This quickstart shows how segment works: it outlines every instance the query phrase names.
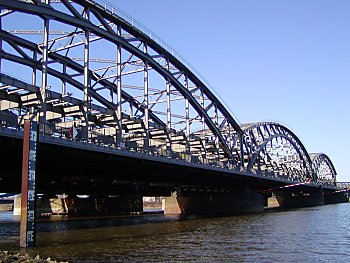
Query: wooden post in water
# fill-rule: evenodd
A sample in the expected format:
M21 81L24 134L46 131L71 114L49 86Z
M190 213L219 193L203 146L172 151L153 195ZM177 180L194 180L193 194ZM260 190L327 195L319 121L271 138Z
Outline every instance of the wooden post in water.
M36 158L37 130L37 123L26 120L24 124L23 150L22 169L22 175L21 198L21 210L20 233L20 247L31 247L35 246L35 199L35 178Z

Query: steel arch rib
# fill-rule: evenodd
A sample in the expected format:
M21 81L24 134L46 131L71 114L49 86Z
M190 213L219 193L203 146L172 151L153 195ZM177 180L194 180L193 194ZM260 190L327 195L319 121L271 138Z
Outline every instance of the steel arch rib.
M160 54L166 54L166 57L170 60L172 64L177 65L181 70L185 71L192 81L202 88L205 94L212 99L213 99L217 106L229 121L232 126L238 133L242 134L243 132L239 124L238 124L230 113L217 97L213 93L197 76L170 53L164 48L156 42L151 38L141 32L122 20L117 20L121 23L130 31L136 34L148 44L152 49L159 51ZM87 2L91 8L97 8L95 4L88 1ZM104 13L111 19L116 19L116 17L108 13ZM85 1L77 0L77 2L81 3Z
M319 158L320 158L327 161L329 163L330 167L336 176L336 170L331 160L326 154L322 153L312 153L310 154L311 158L311 159L313 163Z
M274 135L266 139L253 154L252 158L247 168L251 170L258 157L260 153L269 142L276 138L285 138L288 142L292 144L295 150L298 152L299 156L303 156L303 154L294 142L288 136L281 134L276 134L278 135ZM312 179L317 180L317 178L315 178L312 170L310 170ZM305 167L306 169L308 168L306 167ZM301 159L303 159L302 157Z
M271 126L271 125L279 127L288 132L298 143L302 149L305 154L305 155L307 158L309 163L312 164L312 162L310 156L305 147L298 137L290 129L283 125L279 123L273 122L256 122L258 123L254 123L250 124L243 128L243 132L247 132L251 130L260 126Z
M274 122L257 122L259 123L255 123L244 125L243 126L243 130L245 134L249 137L249 133L254 129L260 127L267 126L271 127L275 126L280 128L288 133L291 137L288 136L282 133L275 133L270 135L263 143L259 145L255 145L257 148L259 152L265 147L260 146L262 145L265 146L270 139L271 138L283 137L289 141L294 147L297 151L300 154L306 158L306 160L302 158L305 166L307 170L311 173L311 177L316 181L317 181L317 177L312 167L312 161L309 154L304 146L298 137L289 129L281 124ZM256 154L253 163L252 159L249 164L249 167L252 167L254 163L256 158ZM297 142L292 142L294 141L291 139L293 139Z
M44 16L77 27L94 32L96 35L115 43L119 44L129 52L147 61L151 67L164 77L170 80L173 86L186 98L187 98L194 109L203 116L209 128L217 137L227 155L228 155L232 161L234 158L230 148L224 138L219 128L215 124L204 109L200 105L192 95L190 91L183 87L179 81L168 71L151 58L151 56L142 52L115 33L108 30L104 30L92 24L86 19L79 18L70 16L66 14L53 9L46 5L41 4L39 5L16 1L8 1L5 3L1 3L1 7L8 9L15 9L23 12L40 16ZM205 88L205 84L201 86L207 93L207 95L212 96L211 99L215 100L223 111L227 113L223 106L215 96ZM237 132L241 133L241 130L235 121L233 126ZM226 116L231 122L234 121L232 116L230 114ZM189 71L189 70L179 62L181 64L184 70ZM115 20L116 16L110 16ZM86 1L75 1L81 3ZM117 22L122 23L119 19ZM94 7L94 5L90 5L90 7Z
M41 51L36 44L26 40L10 34L0 29L0 35L4 40L9 39L15 43L36 52L41 53ZM83 72L83 66L75 62L68 58L58 54L54 53L50 53L49 57L57 61L64 63L74 69L78 72ZM4 55L5 59L10 59L11 57L14 62L18 62L27 66L41 68L40 62L39 64L34 60L29 58L23 59L9 54ZM53 75L58 78L65 80L74 86L82 90L83 88L81 83L59 72L49 68L48 71ZM112 103L106 100L97 93L92 89L89 89L93 97L106 106L114 111L117 107ZM122 96L132 103L135 107L140 108L143 112L143 108L126 92L122 90ZM150 117L157 123L165 127L165 125L150 109L149 111ZM113 84L106 80L101 80L100 82L105 85L111 87L115 89ZM90 74L92 79L96 79L96 74Z
M337 173L335 168L331 160L326 154L322 153L312 153L310 154L313 166L314 169L316 174L318 173L320 165L324 161L330 170L332 175L332 179L335 181L332 183L336 184L336 177Z

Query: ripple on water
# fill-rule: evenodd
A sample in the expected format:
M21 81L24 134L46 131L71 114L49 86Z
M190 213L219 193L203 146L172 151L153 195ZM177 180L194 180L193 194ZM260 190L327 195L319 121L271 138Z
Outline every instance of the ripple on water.
M348 220L350 216L350 204L340 204L278 212L271 212L254 215L216 218L194 218L190 220L180 221L175 218L168 218L163 215L149 216L143 216L135 218L117 218L105 220L72 221L60 222L39 222L38 247L27 251L55 258L77 262L186 262L190 261L197 262L350 262L350 232ZM0 239L0 249L17 246L18 236L18 221L4 220L0 213L0 233L6 238Z

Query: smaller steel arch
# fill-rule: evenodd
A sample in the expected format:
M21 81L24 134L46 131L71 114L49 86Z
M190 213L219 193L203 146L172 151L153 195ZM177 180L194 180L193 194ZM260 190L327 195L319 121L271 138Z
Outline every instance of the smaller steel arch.
M282 134L277 134L268 138L261 144L260 144L258 149L254 151L254 152L250 161L247 168L250 169L252 169L260 154L266 146L269 143L274 139L279 138L283 138L287 140L294 148L298 154L301 160L302 160L303 153L302 152L297 146L295 142L287 136ZM315 180L317 178L312 177L311 178L305 178L307 179L311 179ZM310 176L310 175L312 176L312 172L311 174L307 174ZM307 167L304 168L307 169Z
M323 184L330 184L335 186L336 184L336 177L337 173L335 168L332 162L328 156L326 154L322 153L311 153L310 155L312 162L313 169L316 175L319 182Z
M310 157L307 151L302 143L296 135L289 129L281 124L273 122L259 122L253 123L244 124L241 126L244 132L246 140L244 140L245 146L245 160L248 160L247 167L252 168L261 151L262 151L269 142L276 138L283 138L289 142L295 150L299 156L303 163L303 166L305 170L305 174L302 176L307 179L311 179L313 183L317 183L317 178L312 167L312 162Z

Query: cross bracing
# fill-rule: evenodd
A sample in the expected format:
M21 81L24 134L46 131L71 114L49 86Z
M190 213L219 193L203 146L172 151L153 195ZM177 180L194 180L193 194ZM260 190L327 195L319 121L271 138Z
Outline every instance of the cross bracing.
M20 129L25 119L38 120L41 132L53 136L107 145L111 147L139 150L182 160L250 172L263 176L271 176L288 181L294 181L329 184L331 178L335 180L335 171L328 157L323 159L326 165L314 165L304 146L294 133L282 125L275 123L262 123L239 125L227 108L215 95L204 79L181 57L155 35L120 11L103 1L64 0L60 1L46 0L15 0L0 2L1 83L0 90L0 115L2 126ZM72 139L71 128L78 130L78 136ZM21 23L12 22L19 19Z

